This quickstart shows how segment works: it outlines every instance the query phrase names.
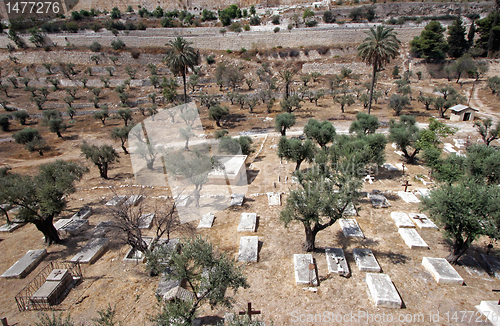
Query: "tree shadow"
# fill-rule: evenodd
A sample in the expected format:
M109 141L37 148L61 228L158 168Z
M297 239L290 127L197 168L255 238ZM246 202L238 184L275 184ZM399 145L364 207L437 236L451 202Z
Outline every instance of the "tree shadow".
M377 257L384 257L388 259L392 264L396 265L401 264L405 264L409 261L411 261L411 257L408 256L401 253L397 253L393 252L390 250L387 252L382 252L373 250L374 255Z
M79 135L77 134L73 134L75 135L68 136L64 136L63 139L66 140L77 140L79 139Z
M342 230L337 230L337 231L334 235L334 236L342 249L345 250L352 245L355 244L360 248L368 248L379 244L379 241L374 239L366 238L352 237L348 237L344 236Z
M222 325L224 322L224 318L217 316L205 316L199 318L200 322L199 326L200 325Z
M250 184L255 180L260 171L261 170L246 170L247 176L247 183Z
M116 181L125 179L129 179L134 177L134 174L132 173L117 173L116 175L108 179L111 180Z
M246 121L246 116L243 114L234 113L228 115L223 123L223 126L226 128L234 128L237 126L239 126L241 121Z

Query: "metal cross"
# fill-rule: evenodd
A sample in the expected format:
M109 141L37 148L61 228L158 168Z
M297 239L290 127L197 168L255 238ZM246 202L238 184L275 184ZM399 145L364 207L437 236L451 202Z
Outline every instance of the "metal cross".
M407 188L410 186L411 186L413 185L409 184L408 180L406 180L405 184L400 185L405 187L404 193L405 192L407 192Z
M250 321L252 317L252 315L258 314L261 314L261 311L259 310L252 310L251 303L252 302L248 302L248 306L247 311L241 311L240 310L239 315L248 315L249 319Z
M414 219L419 220L422 222L427 219L425 216L417 215L414 217Z

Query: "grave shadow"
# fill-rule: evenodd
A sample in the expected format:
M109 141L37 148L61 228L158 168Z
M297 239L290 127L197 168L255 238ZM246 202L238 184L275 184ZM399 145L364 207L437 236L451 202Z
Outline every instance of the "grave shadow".
M256 218L255 232L257 232L259 227L260 221L260 216L257 215Z
M263 161L263 159L267 156L263 155L258 155L260 156L255 157L253 161L254 162L259 162Z
M372 246L378 245L380 241L368 238L349 237L345 237L342 231L343 230L337 230L334 236L335 236L337 242L344 251L350 246L354 244L358 245L357 249L358 248L369 248Z
M247 183L250 184L254 181L260 171L261 170L246 170L247 176Z
M74 134L70 136L64 136L63 139L66 140L78 140L79 138L78 134Z
M199 318L200 320L200 325L223 325L224 323L224 318L223 318L219 316L204 316Z
M400 253L395 253L390 250L386 252L385 252L373 250L372 251L376 257L384 257L388 259L392 264L396 265L401 264L405 264L409 261L411 261L411 257L408 256Z
M116 175L108 179L116 181L126 179L130 179L134 177L134 174L132 173L117 173Z
M233 128L239 126L241 121L246 121L246 119L245 115L241 114L234 113L227 116L223 124L226 129Z
M260 253L263 246L263 241L260 241L259 239L258 243L257 258L257 262L259 262Z

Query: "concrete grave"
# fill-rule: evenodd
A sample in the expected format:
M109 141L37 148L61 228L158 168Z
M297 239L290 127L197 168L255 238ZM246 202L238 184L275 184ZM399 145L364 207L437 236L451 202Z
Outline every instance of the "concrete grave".
M500 305L498 305L498 301L481 301L480 305L475 306L476 309L481 313L490 321L493 326L500 326Z
M22 257L15 263L5 272L0 277L7 278L23 278L27 275L34 269L38 266L38 265L44 258L47 254L46 249L40 249L36 250L30 250Z
M344 216L353 216L357 215L357 211L353 203L349 203L346 209L344 210L343 215Z
M311 254L294 254L294 263L295 277L296 285L311 285L318 286L318 280L316 272L316 267L313 258Z
M211 228L213 224L215 218L213 214L209 213L204 215L203 215L199 223L198 228Z
M238 233L239 232L254 232L256 231L256 227L257 217L256 213L242 213L241 216L239 224L237 228Z
M249 236L245 237L241 237L238 257L238 261L247 262L257 262L258 260L258 236Z
M486 265L490 274L494 276L495 278L500 279L500 259L498 256L481 254L481 257Z
M147 214L142 214L139 218L139 228L142 229L150 229L152 225L153 220L155 216L155 213L151 213Z
M101 221L103 222L99 222L94 228L91 233L91 237L96 238L101 238L106 236L106 235L115 224L114 221Z
M127 196L114 196L114 197L104 205L108 206L113 207L120 205L126 201L127 200Z
M339 221L340 226L345 237L359 237L364 238L364 235L355 219L348 219L341 218Z
M420 201L414 194L410 192L398 191L397 195L407 203L420 203Z
M417 195L421 196L422 197L428 197L429 195L429 190L425 188L417 188Z
M242 206L244 199L245 195L244 194L240 194L236 193L231 195L231 201L230 206Z
M325 251L327 263L329 273L336 273L341 276L348 277L351 275L350 269L345 257L344 252L342 248L332 248L326 247Z
M17 229L25 225L27 223L18 223L10 222L12 223L7 223L1 226L0 227L0 232L12 232Z
M132 195L125 201L124 205L129 206L134 206L138 204L144 197L145 196L139 195Z
M395 172L399 171L399 169L390 163L384 163L382 166L382 167L391 172Z
M68 269L54 269L47 277L45 283L31 296L31 301L37 303L47 303L50 305L55 305L58 301L64 294L73 284L73 278Z
M410 249L428 249L428 246L415 229L407 228L400 228L399 227L398 232L401 236Z
M281 204L281 194L279 193L267 193L268 201L269 206L280 206Z
M60 219L53 223L56 230L60 230L60 229L68 224L73 220L71 219Z
M72 216L72 219L87 219L92 213L92 207L88 206L82 206L77 213Z
M360 271L369 272L381 272L381 268L371 250L372 249L368 249L355 248L353 251L353 255L356 263Z
M70 260L73 262L79 262L82 264L92 264L106 251L109 239L105 238L93 238Z
M184 301L189 302L193 301L194 297L194 294L186 289L180 286L176 286L170 290L163 296L163 300L165 301L180 300Z
M74 236L79 234L85 230L88 226L89 224L89 220L76 219L72 220L67 224L59 229L59 233L60 232L64 235L68 236L69 235Z
M470 275L484 277L488 277L488 275L486 272L471 255L464 255L458 259L458 264L464 267L465 269Z
M419 213L408 213L409 216L419 228L424 229L438 229L438 228L425 214Z
M168 267L165 272L161 275L155 294L163 298L170 290L181 285L181 284L180 280L168 277L170 276L172 272Z
M464 280L445 258L441 258L423 257L422 264L427 271L431 274L438 284L451 284L462 285L464 282Z
M414 228L415 226L411 219L410 219L406 213L402 212L391 212L391 217L394 221L397 227L400 228Z
M367 195L371 202L374 208L386 208L391 206L387 199L384 195L375 193L368 193Z
M135 249L131 247L122 261L125 262L132 262L137 263L141 262L142 263L144 262L146 258L143 252L136 250ZM150 237L142 237L143 239L146 243L148 247L149 248L154 238Z
M366 276L366 281L371 296L376 306L399 309L402 307L402 301L395 287L390 278L387 274L378 274L368 273Z

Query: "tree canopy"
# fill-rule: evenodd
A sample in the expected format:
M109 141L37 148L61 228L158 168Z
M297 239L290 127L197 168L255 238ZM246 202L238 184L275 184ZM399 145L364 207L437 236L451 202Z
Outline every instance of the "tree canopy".
M414 56L426 59L428 61L438 61L444 59L449 48L448 44L445 39L444 34L445 28L437 21L430 21L425 27L420 36L416 36L410 43L411 48L410 51Z

